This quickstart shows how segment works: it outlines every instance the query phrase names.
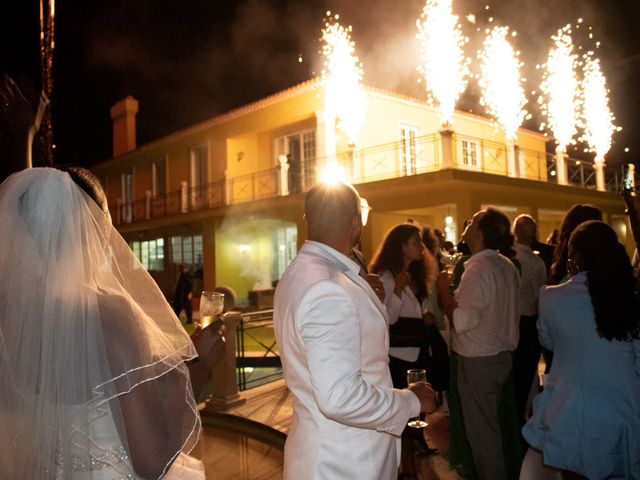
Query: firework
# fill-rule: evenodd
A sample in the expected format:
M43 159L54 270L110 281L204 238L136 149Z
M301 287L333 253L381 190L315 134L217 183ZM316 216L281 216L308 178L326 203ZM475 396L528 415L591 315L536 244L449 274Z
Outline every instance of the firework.
M347 135L350 144L355 144L357 134L364 122L366 109L364 89L362 84L363 70L359 59L355 52L355 45L351 38L351 27L344 27L337 22L337 15L325 22L325 27L322 32L324 64L322 75L325 82L325 104L330 118L336 118L338 127Z
M567 145L575 143L574 137L576 133L579 105L579 100L577 95L579 83L576 74L577 55L573 51L573 45L571 37L571 27L568 25L558 31L552 38L554 44L549 53L541 87L544 96L539 98L541 109L547 120L547 125L553 134L560 149L564 149Z
M585 129L583 138L589 146L590 150L595 153L595 162L604 162L604 157L611 147L613 134L616 130L614 123L615 118L609 107L608 91L605 78L600 68L599 60L589 55L585 58L584 71L584 78L582 84L582 116Z
M429 103L435 103L440 112L442 125L448 125L451 121L457 100L466 87L469 70L469 59L464 56L463 48L468 39L464 37L457 16L452 14L452 0L427 0L421 16L416 22L418 30L417 36L421 48L420 57L421 61L419 69L424 78Z
M517 131L527 113L524 107L527 102L523 86L523 80L520 74L522 64L519 60L519 52L514 50L507 39L509 32L508 27L494 27L488 34L484 41L483 50L478 53L481 63L481 76L479 82L482 92L481 103L505 130L507 140L515 140L517 136Z

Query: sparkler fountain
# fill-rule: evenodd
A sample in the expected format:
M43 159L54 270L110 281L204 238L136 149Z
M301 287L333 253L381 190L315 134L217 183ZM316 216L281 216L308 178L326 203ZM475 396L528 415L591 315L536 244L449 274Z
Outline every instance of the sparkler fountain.
M327 163L325 167L325 172L336 171L337 164L335 160L335 125L347 136L350 151L349 152L354 180L359 176L360 170L355 164L356 160L355 155L357 135L365 121L366 113L365 92L362 84L363 70L360 61L355 52L355 44L351 38L351 27L344 27L338 23L339 16L335 15L327 20L322 33L324 64L322 75L325 86L325 123L327 151ZM333 152L328 151L333 147ZM331 12L327 12L328 18Z
M584 76L582 84L582 116L585 129L584 138L595 155L594 163L596 175L596 188L601 191L605 191L604 162L604 157L611 147L613 133L617 130L613 123L615 118L609 107L608 92L605 78L601 71L599 60L592 57L592 51L585 55Z
M520 73L521 63L518 58L520 53L514 50L507 39L509 31L508 27L496 27L487 31L487 35L484 41L483 50L477 53L481 61L481 76L479 82L482 92L481 103L505 130L507 149L507 158L508 176L517 176L515 152L515 141L517 137L517 132L527 112L523 109L527 102Z
M547 117L547 124L551 130L557 142L556 155L556 165L558 184L566 185L568 183L566 162L567 158L566 146L576 142L573 138L576 133L579 99L577 95L579 85L576 74L577 55L573 51L573 46L571 36L571 26L567 25L558 31L552 38L554 44L549 53L541 87L547 101L540 96L539 100L543 114Z
M452 0L427 0L421 16L416 22L418 30L417 37L420 44L420 65L418 69L423 76L429 105L435 103L440 113L442 129L440 131L442 150L443 168L451 167L453 160L453 132L451 128L452 118L457 100L466 87L469 74L469 59L465 57L463 50L464 45L468 42L468 38L464 37L458 18L452 11Z

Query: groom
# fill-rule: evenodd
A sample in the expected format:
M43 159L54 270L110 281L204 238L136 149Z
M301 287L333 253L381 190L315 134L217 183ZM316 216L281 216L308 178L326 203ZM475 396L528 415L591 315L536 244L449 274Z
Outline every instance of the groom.
M377 480L396 478L399 461L399 437L410 418L435 408L433 390L424 382L404 390L393 389L388 367L388 322L385 308L369 285L359 274L359 266L350 258L351 250L359 240L362 227L359 195L351 185L339 184L334 186L316 185L307 194L305 200L305 217L310 237L283 276L276 290L274 306L274 324L287 384L295 398L292 423L285 447L285 479L323 479L352 478Z

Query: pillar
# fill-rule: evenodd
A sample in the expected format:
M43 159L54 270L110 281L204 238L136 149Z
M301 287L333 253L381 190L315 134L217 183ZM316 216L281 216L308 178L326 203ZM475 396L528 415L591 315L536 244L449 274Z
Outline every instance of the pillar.
M246 401L240 394L238 389L236 367L236 330L242 319L240 312L229 312L223 316L225 328L224 335L226 339L223 358L213 367L210 377L210 396L207 401L203 413L210 412L222 411L241 404Z
M568 156L564 146L558 146L556 149L556 163L557 183L560 185L568 185L568 179L567 162Z
M439 131L440 141L441 169L454 168L454 144L453 137L454 131L447 128L445 128Z
M181 213L186 213L188 210L188 182L186 181L181 181L180 186L180 195Z
M599 191L606 191L605 179L604 168L604 161L596 159L594 163L594 167L596 178L596 189Z
M506 142L507 169L507 175L510 177L516 177L518 176L516 168L516 157L515 144L513 139L509 138Z
M282 154L278 156L278 192L280 196L285 196L289 195L288 174L290 166L286 155Z

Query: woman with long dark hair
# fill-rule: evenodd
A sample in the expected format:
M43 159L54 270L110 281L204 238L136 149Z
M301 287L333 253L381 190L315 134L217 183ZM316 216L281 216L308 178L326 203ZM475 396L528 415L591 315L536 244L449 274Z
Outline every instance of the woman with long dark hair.
M390 230L383 241L369 267L370 272L380 275L385 291L385 304L387 308L390 326L389 366L394 388L403 388L407 387L407 369L426 368L429 375L425 354L428 349L426 334L428 318L435 322L435 317L423 313L422 305L428 294L428 285L433 285L431 280L437 273L436 261L425 248L423 244L420 230L415 224L400 224ZM431 453L421 430L407 427L403 435L402 470L404 475L415 475L412 454L413 450L423 454Z
M541 343L555 352L554 366L545 382L544 389L534 400L532 417L523 429L523 434L532 447L543 453L545 465L590 478L640 478L640 300L628 255L611 227L601 221L587 221L577 227L569 239L567 265L571 278L563 284L544 288L541 293L538 326Z
M400 224L390 230L387 234L374 258L369 265L370 272L380 275L385 289L385 302L389 316L389 320L392 330L390 345L390 370L395 388L406 388L406 370L412 368L422 368L417 363L421 348L409 338L405 338L403 345L401 340L397 341L393 338L393 326L398 322L404 322L404 318L423 319L422 302L428 296L427 285L427 274L428 270L426 250L423 244L420 230L415 224ZM431 276L435 275L435 269L432 268Z
M586 204L576 204L567 212L561 224L558 243L555 248L553 257L553 261L548 281L548 285L556 285L566 280L568 272L567 271L568 245L569 241L571 235L577 226L586 221L591 220L602 220L602 213L600 209L592 205Z

